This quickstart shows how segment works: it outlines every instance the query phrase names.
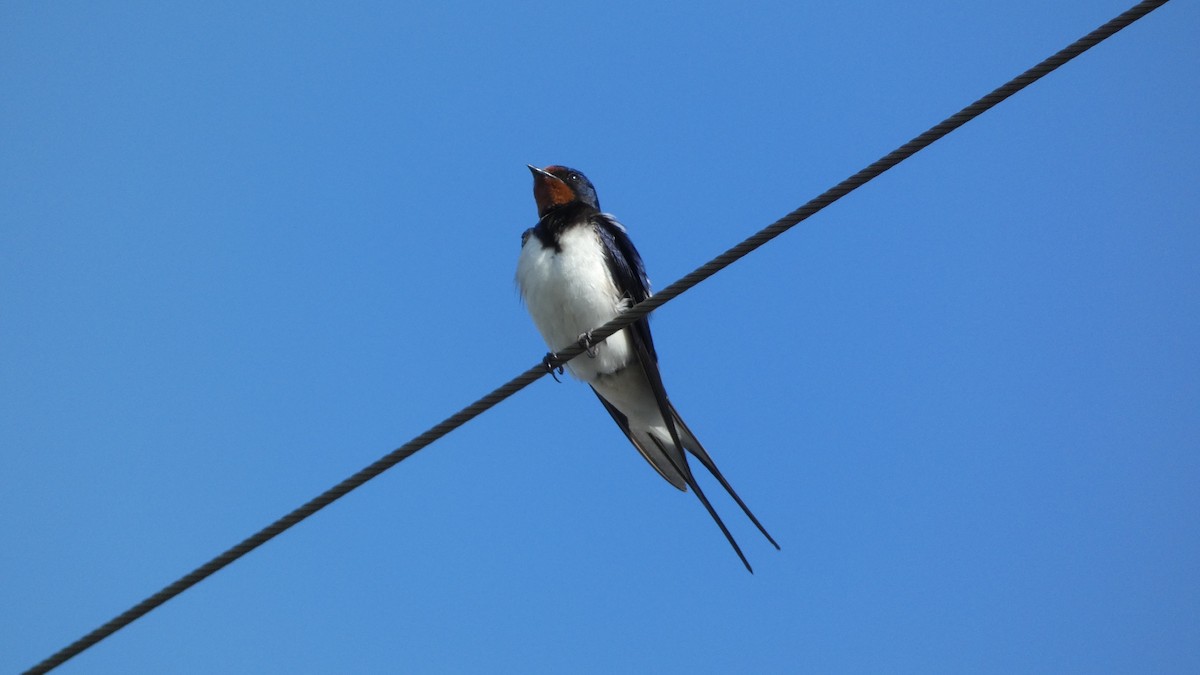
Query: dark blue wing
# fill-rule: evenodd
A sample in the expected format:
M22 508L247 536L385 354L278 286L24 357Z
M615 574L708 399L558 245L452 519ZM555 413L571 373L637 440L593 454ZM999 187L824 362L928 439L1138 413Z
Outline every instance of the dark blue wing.
M593 216L593 223L603 245L616 283L623 294L636 304L646 299L651 293L650 286L641 257L629 237L625 229L615 218L608 214L601 213ZM648 353L656 364L657 357L649 327L648 318L642 318L632 325L634 338L644 344Z
M684 451L690 452L710 471L767 539L778 549L778 545L744 503L718 469L706 451L683 421L668 399L657 364L657 359L647 317L632 324L632 345L637 360L642 367L676 451L672 453L653 435L648 436L678 475L691 488L723 533L747 569L753 571L748 561L730 532L692 475ZM624 295L635 304L650 296L650 286L641 258L622 225L608 214L597 214L592 221L602 243L616 283ZM634 445L669 482L683 489L678 479L674 479L648 455L632 433L626 416L596 391L601 401L622 430ZM681 435L689 439L687 446L681 441Z

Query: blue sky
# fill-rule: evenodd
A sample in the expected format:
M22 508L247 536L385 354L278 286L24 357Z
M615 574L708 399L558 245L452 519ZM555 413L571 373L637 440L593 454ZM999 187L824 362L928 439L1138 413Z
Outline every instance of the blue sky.
M757 570L749 576L694 498L669 488L634 451L583 384L543 380L62 667L62 672L1196 672L1200 667L1200 240L1199 7L1175 1L654 314L653 326L671 399L784 549L774 552L727 498L714 499ZM572 165L590 175L604 205L627 225L660 288L1125 9L1128 1L1014 2L510 5L5 3L0 16L0 540L0 671L30 666L539 360L544 351L512 284L520 233L536 220L526 163Z

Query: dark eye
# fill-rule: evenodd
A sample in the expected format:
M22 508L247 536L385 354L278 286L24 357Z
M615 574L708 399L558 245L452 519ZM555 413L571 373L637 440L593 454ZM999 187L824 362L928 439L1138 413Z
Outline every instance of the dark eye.
M579 178L580 178L578 174L573 173L568 176L569 181L578 182Z

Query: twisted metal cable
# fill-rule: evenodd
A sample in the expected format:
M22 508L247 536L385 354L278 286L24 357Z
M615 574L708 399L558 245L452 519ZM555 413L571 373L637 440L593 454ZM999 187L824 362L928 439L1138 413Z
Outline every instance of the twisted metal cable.
M851 176L772 224L751 236L592 332L589 342L598 343L641 318L881 174L1162 5L1169 0L1145 0ZM587 350L589 344L581 342L559 352L547 354L545 359L448 418L297 508L29 669L26 674L46 673L124 627L327 506L547 374L550 368L561 366Z
M1152 11L1165 4L1168 0L1146 0L1133 7L901 146L715 258L626 311L590 334L591 342L597 343L626 327L806 219L923 149ZM583 351L585 346L579 345L557 354L556 364L565 363Z

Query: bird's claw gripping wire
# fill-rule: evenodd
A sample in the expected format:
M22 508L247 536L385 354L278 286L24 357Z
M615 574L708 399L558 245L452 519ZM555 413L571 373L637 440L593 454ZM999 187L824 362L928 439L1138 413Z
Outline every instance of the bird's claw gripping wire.
M555 363L558 358L557 353L551 352L545 355L543 359L543 364L548 372L555 381L561 383L557 376L559 374L563 374L565 368L560 364L556 365Z
M543 364L547 371L556 382L562 382L558 379L558 375L564 374L564 366L558 362L559 358L557 352L549 352L543 358ZM584 349L589 358L596 358L597 354L597 347L592 343L591 331L579 335L578 342Z
M589 331L579 335L578 340L579 344L584 347L585 352L589 358L596 358L597 354L597 347L593 344L591 332Z

